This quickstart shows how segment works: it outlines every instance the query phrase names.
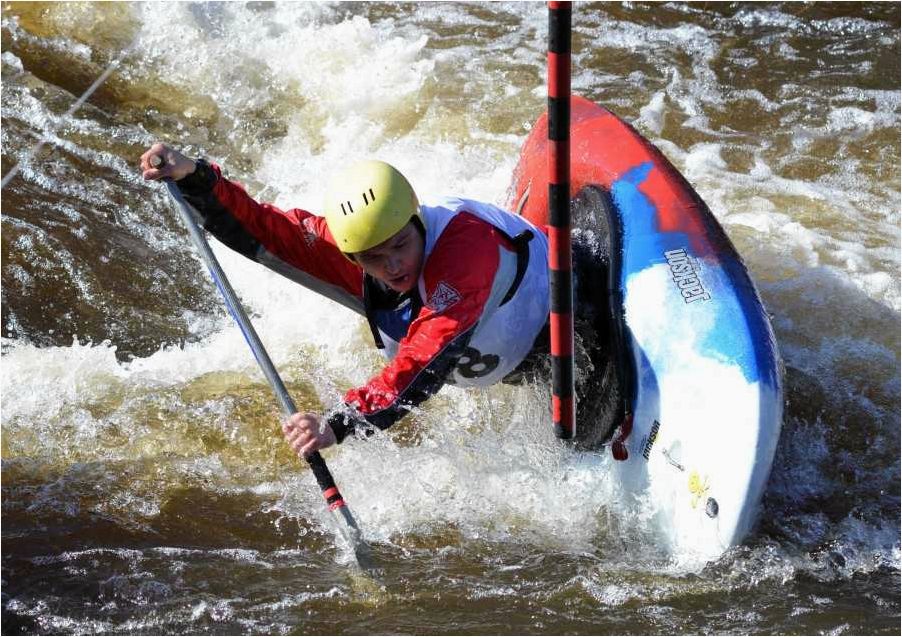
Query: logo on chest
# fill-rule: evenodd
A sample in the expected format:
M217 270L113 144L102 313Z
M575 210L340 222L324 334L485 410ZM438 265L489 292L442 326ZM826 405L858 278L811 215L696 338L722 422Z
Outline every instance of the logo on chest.
M458 302L461 297L458 291L448 284L442 281L436 286L427 302L427 306L437 313L444 311Z

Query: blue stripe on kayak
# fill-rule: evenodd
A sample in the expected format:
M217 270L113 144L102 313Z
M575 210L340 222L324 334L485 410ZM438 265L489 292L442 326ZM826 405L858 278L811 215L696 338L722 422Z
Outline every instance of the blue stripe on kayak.
M746 380L750 382L758 381L762 365L766 369L773 366L772 338L753 288L743 282L736 269L745 271L738 259L722 258L713 263L709 260L701 260L701 277L706 289L712 295L709 301L700 301L712 315L713 327L699 344L699 355L739 366ZM612 184L611 193L615 205L621 214L624 231L624 257L620 284L625 295L627 278L637 275L647 268L664 263L666 251L683 248L696 259L700 256L691 252L690 245L698 245L698 240L690 243L688 234L680 232L661 232L658 221L658 212L652 201L638 189L655 167L650 160L632 168ZM704 244L710 244L709 237L703 237ZM666 365L666 361L658 361L659 365Z

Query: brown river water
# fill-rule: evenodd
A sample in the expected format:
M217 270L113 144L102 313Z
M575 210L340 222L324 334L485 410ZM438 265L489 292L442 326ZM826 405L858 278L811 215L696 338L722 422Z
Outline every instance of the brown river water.
M3 634L696 634L900 634L900 5L896 3L611 3L575 5L573 90L610 108L658 145L705 199L746 261L771 315L786 367L786 415L775 464L755 529L746 542L710 564L663 552L632 511L610 496L607 453L580 453L552 439L546 387L501 387L467 393L449 387L387 433L325 454L381 566L375 576L357 573L339 541L311 475L280 441L278 408L161 190L140 180L136 157L157 138L214 160L258 197L285 206L319 207L325 174L350 159L378 155L414 175L420 190L503 203L519 149L544 104L546 11L542 3L2 3L2 172L5 176L44 137L47 141L2 191L2 624ZM321 410L380 368L362 320L216 245L215 249L300 408ZM122 62L74 116L63 116L73 103L117 58Z

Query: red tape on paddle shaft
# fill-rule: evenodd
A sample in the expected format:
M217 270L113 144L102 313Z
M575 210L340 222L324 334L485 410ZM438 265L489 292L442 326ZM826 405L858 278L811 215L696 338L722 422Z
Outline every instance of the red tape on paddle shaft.
M550 318L550 332L552 367L552 413L555 435L562 439L571 439L576 434L573 359L573 307L570 196L570 87L571 29L571 2L548 2L549 25L548 44L548 115L549 246Z

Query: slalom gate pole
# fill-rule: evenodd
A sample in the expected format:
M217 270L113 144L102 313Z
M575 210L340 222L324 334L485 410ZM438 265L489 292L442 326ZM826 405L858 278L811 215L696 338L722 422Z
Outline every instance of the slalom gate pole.
M295 413L297 409L284 384L249 319L243 309L239 300L195 219L190 206L172 180L167 179L165 183L194 244L210 272L212 278L222 296L231 315L239 326L263 373L280 403L286 418ZM330 510L336 518L342 535L353 550L359 564L365 556L366 546L363 542L359 528L340 492L329 469L318 451L305 458L313 473Z
M555 435L561 439L572 439L576 433L574 389L574 340L570 192L570 124L571 2L549 1L548 6L549 25L548 44L548 129L549 273L550 295L550 339L552 370L552 415Z

